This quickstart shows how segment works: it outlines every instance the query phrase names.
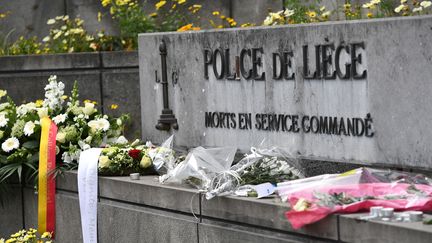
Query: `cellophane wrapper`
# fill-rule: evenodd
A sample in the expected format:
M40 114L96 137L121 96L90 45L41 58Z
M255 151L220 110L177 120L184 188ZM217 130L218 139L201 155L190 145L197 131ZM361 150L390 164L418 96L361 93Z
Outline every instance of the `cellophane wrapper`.
M176 159L175 152L173 149L173 143L174 135L172 135L159 146L152 146L148 153L150 158L151 158L153 166L155 171L160 175L166 174L166 173L174 168L176 164Z
M283 149L274 146L268 147L261 145L260 148L252 147L249 153L244 156L239 162L234 165L227 171L223 171L215 176L211 182L208 192L206 194L206 199L210 199L216 196L222 196L231 194L237 190L241 185L250 184L254 185L266 182L272 182L283 179L287 180L303 178L304 175L299 168L298 160L295 159ZM255 173L262 171L265 175ZM250 177L251 173L256 180Z
M377 206L390 207L398 211L412 210L427 211L432 211L432 183L431 179L423 175L396 171L367 168L360 168L340 174L327 174L303 179L280 183L277 186L277 191L282 200L286 201L290 204L291 208L285 215L294 229L298 229L308 224L316 222L333 213L352 213L369 210L370 207Z
M182 184L186 183L192 185L198 189L204 191L208 190L210 183L217 174L230 168L237 150L237 148L229 147L212 148L196 147L191 150L186 157L185 160L177 164L174 168L170 168L165 175L161 175L159 179L161 183Z

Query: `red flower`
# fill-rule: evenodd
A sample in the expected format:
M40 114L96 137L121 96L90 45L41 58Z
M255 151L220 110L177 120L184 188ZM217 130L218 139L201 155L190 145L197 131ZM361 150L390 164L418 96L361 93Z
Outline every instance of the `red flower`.
M134 159L135 159L139 160L141 156L141 152L143 151L136 149L132 149L128 151L128 155Z

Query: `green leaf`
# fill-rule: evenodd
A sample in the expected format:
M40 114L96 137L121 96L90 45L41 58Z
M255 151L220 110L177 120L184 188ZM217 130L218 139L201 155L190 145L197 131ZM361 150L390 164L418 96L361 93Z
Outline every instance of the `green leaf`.
M30 157L29 161L30 163L34 163L38 161L39 159L39 151L37 152Z
M39 142L34 140L32 141L28 141L24 143L23 142L23 147L29 149L34 149L39 147Z
M7 156L3 155L0 155L0 163L6 163L7 161Z

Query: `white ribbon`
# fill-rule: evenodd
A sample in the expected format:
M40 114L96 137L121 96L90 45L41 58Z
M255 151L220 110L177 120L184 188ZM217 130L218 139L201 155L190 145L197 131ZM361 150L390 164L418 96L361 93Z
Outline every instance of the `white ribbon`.
M79 161L78 174L78 185L79 201L81 217L81 222L83 238L83 243L97 243L97 205L98 183L98 160L102 149L98 148L92 148L85 151L81 152Z

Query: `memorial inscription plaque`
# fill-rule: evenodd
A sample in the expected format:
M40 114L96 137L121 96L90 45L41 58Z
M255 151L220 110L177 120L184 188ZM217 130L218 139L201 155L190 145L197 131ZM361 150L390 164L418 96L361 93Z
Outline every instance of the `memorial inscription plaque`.
M237 29L179 33L141 34L139 38L141 96L143 138L160 142L172 132L176 132L176 144L182 146L235 146L245 151L265 139L268 143L287 148L294 155L312 159L370 164L381 164L432 169L432 130L428 124L432 119L432 17L414 17L413 18L361 21L261 28ZM160 131L155 126L164 107L162 102L164 93L169 97L169 106L177 118L178 130ZM161 72L159 49L162 42L166 45L167 51L168 92L164 92L160 83L155 82Z

